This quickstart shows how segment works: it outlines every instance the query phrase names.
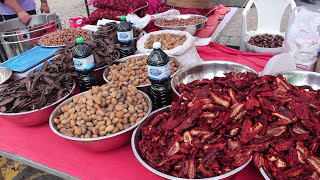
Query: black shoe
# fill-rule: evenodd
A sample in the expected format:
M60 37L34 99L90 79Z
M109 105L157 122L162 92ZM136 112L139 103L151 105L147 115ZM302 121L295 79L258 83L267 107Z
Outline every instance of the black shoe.
M305 2L311 4L315 4L317 3L313 0L302 0L302 2Z

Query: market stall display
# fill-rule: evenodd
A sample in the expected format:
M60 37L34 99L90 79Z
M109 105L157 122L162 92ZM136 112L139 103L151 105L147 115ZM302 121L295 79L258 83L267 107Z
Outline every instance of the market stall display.
M101 86L95 86L90 90L72 97L64 102L55 109L50 117L50 126L53 132L63 138L70 140L86 149L96 151L105 151L120 147L129 141L133 129L136 127L148 116L152 109L152 104L150 98L144 93L140 91L133 85L120 85L112 83L108 83Z
M205 16L193 14L182 14L184 15L180 15L170 16L166 18L162 18L155 21L155 25L163 29L179 30L188 32L192 35L196 34L196 33L204 27L206 22L207 22L207 17Z
M0 90L1 94L0 97L1 101L0 106L0 117L1 117L17 124L25 126L30 126L39 124L43 123L47 121L52 111L58 104L71 95L75 87L75 83L70 75L71 74L65 74L42 72L37 72L28 75L27 77L19 80L13 81L3 86Z
M75 41L78 37L88 38L90 34L90 31L79 28L67 28L69 29L56 30L58 31L49 34L43 37L39 40L39 46L50 47L65 46L70 43Z
M106 68L103 74L104 80L107 82L113 81L115 84L121 83L125 85L128 84L132 84L137 87L145 87L150 85L150 82L148 77L147 66L147 60L149 56L149 54L139 54L135 55L124 58L118 60L112 65ZM171 76L174 76L181 67L179 63L174 57L170 57L170 62Z

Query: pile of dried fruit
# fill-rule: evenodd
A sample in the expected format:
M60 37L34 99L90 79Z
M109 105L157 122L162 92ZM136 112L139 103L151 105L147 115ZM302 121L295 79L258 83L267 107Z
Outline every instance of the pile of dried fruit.
M56 102L62 98L66 95L71 92L73 84L72 78L69 74L65 74L42 72L37 72L28 75L27 77L16 81L11 82L1 87L0 94L0 112L11 113L25 112L42 108Z
M112 81L117 84L121 82L123 84L132 84L136 86L147 84L151 84L148 77L147 66L148 55L143 55L145 56L142 56L131 58L125 62L109 66L109 70L107 75L107 79L108 81ZM174 58L170 58L170 63L171 75L175 73L178 69L178 62L173 59Z
M115 43L118 43L117 32L117 30L118 24L114 22L109 22L111 23L107 23L104 25L99 27L98 31L96 32L92 35L94 39L98 39L99 38L101 39L107 37L107 38ZM133 27L133 32L134 38L140 37L138 36L143 32L139 28Z
M93 50L93 53L96 66L98 68L111 64L114 60L118 59L120 55L116 44L111 41L107 38L98 38L93 40L91 39L87 39L83 42L86 44ZM61 71L66 72L74 71L74 66L72 56L72 54L75 48L76 44L75 42L71 42L73 43L69 43L66 47L55 52L55 55L60 55L59 57L53 60L52 59L52 64L54 64L58 66Z
M173 49L178 46L183 45L186 40L187 39L185 35L180 35L168 33L164 33L160 34L151 34L147 41L145 43L144 47L147 49L152 49L153 47L153 43L156 42L161 42L162 46L161 50L169 50Z
M191 17L193 18L181 19L183 18L179 19L162 19L157 22L159 24L157 25L164 26L184 26L195 25L201 23L205 21L205 18L201 17Z
M86 38L90 36L90 31L84 29L78 28L67 28L69 29L58 30L43 37L39 40L39 44L45 46L62 46L67 44L76 40L76 38L81 37Z
M315 91L306 86L300 87L290 85L282 76L261 76L248 72L235 75L231 73L225 73L226 77L216 77L212 80L195 81L186 85L180 84L178 89L188 100L182 104L173 104L170 113L164 113L156 117L149 126L143 129L143 138L140 142L139 147L143 157L148 164L160 171L177 177L200 178L216 176L230 171L243 164L253 155L256 167L263 167L271 179L320 179L320 151L319 147L320 123L320 91Z
M278 35L266 34L262 34L264 35L257 35L253 37L252 36L248 42L248 43L254 46L262 47L267 48L277 48L282 47L282 42L283 44L284 38L282 36Z
M108 85L96 86L94 87L83 95L74 97L72 101L61 107L60 111L53 120L56 125L56 129L61 133L68 136L82 138L94 138L116 133L125 129L126 129L140 121L145 115L146 117L149 108L147 102L142 93L139 92L135 86L131 85L118 87L116 84L109 83Z

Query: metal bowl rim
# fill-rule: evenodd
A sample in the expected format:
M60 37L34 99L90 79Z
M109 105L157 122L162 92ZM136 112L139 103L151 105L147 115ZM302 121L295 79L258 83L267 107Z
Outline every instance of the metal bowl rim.
M173 79L174 79L179 75L197 66L212 64L222 64L235 65L242 66L246 68L252 72L255 73L259 73L250 67L243 64L238 63L230 61L214 60L210 60L212 61L208 61L198 62L198 63L187 66L182 69L171 78L171 82L170 82L172 89L176 95L178 95L180 98L182 95L176 89L173 85Z
M159 176L169 179L185 180L189 180L191 179L184 178L180 178L169 175L161 172L155 169L150 166L143 160L135 147L135 139L137 131L141 128L141 123L134 131L131 138L131 146L134 154L137 160L147 169L153 173ZM227 173L217 176L208 178L198 179L194 179L197 180L213 180L222 179L230 177L235 174L236 174L246 167L251 162L253 157L251 156L249 160L247 162L240 166ZM164 107L157 110L151 113L148 117L149 117L163 110L171 107L171 105Z
M268 176L262 167L260 167L259 170L261 174L264 178L266 180L270 180L269 176Z
M12 70L6 67L0 66L0 69L4 69L9 71L8 77L6 78L5 78L3 82L0 82L0 84L1 84L7 81L11 76L13 72L12 71Z
M76 83L74 79L73 81L73 85L70 92L63 97L57 101L47 106L43 107L40 109L33 110L31 111L16 113L1 113L0 111L0 116L3 115L7 116L11 116L24 115L32 113L43 110L47 108L51 108L50 107L60 103L60 102L65 100L68 96L72 94L76 86Z
M306 71L293 70L291 71L284 71L275 73L272 75L282 75L288 73L293 73L298 75L301 74L311 75L315 75L320 77L320 73L316 72Z
M47 17L54 14L56 18L56 19L50 22L45 23L47 24L43 24L41 25L46 25L51 23L55 23L53 24L55 25L60 22L61 22L60 16L55 13L50 13L48 14L37 14L31 15L32 17L39 16L43 16L45 15ZM16 31L11 31L10 33L14 33L14 35L21 35L26 33L16 33L22 30L28 30L29 28L25 28L27 29L23 29ZM32 30L27 33L31 33L33 32L42 30L48 28L52 27L51 26L49 27L44 27L40 29L34 30L33 29L34 28L31 28ZM0 35L5 36L3 37L12 36L10 35L6 35L2 33L7 33L9 32L1 32L0 30ZM13 19L9 19L11 20L5 20L8 21L12 20L12 22L16 21Z
M193 14L182 14L178 15L175 15L167 17L161 18L157 20L156 20L154 24L158 27L163 28L167 28L171 29L178 28L188 27L197 26L207 22L208 18L205 16ZM183 26L162 26L158 24L160 20L179 19L177 18L181 17L185 17L183 16L191 16L188 18L197 17L205 18L206 19L202 22L195 24Z
M146 115L137 123L124 130L118 132L114 134L108 135L102 136L104 137L90 138L77 138L69 136L64 135L55 129L53 124L54 124L53 120L54 118L53 116L58 109L62 106L66 104L66 102L70 101L74 98L78 96L80 96L89 91L87 91L80 93L67 99L53 110L50 116L49 121L49 125L51 130L57 135L65 139L82 142L91 142L95 141L108 139L125 133L135 128L139 125L148 117L152 110L152 103L150 97L145 93L139 90L137 91L143 94L143 95L147 100L149 107Z
M125 57L117 60L113 62L113 64L116 63L123 63L130 59L131 58L133 58L147 55L148 56L152 53L144 53L142 54L137 54ZM173 58L176 63L177 61L178 65L178 69L175 73L170 76L170 78L173 78L181 69L182 64L181 66L181 64L175 56L167 55L170 57L168 58ZM106 70L107 71L109 67L109 66L107 67L106 68L103 73L103 78L105 82L109 83L111 81L107 80ZM151 85L151 83L147 84L145 84L136 86L134 87L140 88L147 87Z

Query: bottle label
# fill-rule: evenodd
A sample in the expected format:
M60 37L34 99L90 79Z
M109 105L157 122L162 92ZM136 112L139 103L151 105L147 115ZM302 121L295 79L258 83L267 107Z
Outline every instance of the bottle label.
M170 63L169 61L166 65L162 66L151 66L149 65L147 66L148 70L148 75L151 80L161 80L159 81L165 80L169 78L170 78Z
M94 59L93 55L92 55L88 56L89 57L78 59L80 58L73 58L74 66L77 72L78 71L86 71L92 69L95 65Z
M122 42L125 43L131 41L133 41L133 30L126 32L117 32L118 40L121 44Z

